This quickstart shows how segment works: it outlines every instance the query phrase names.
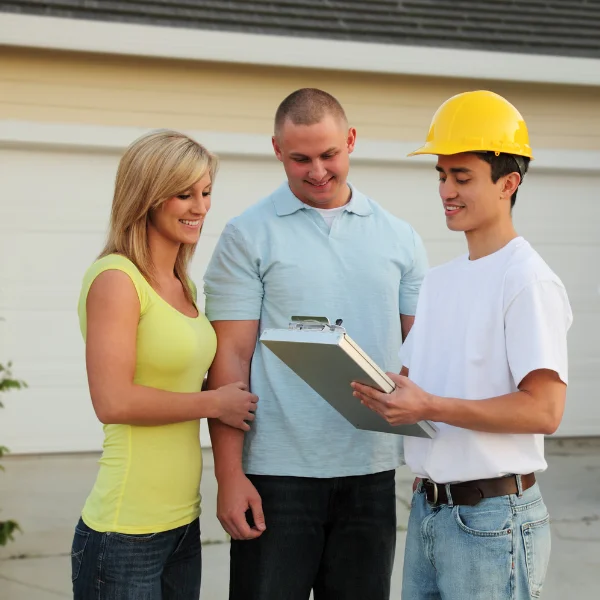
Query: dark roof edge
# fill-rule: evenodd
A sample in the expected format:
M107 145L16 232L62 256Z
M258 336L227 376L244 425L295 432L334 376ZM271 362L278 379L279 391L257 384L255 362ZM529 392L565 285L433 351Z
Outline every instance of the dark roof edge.
M412 75L575 85L600 86L600 59L484 51L479 50L358 42L207 30L174 28L159 26L71 19L3 13L0 31L0 45L110 54L285 67Z

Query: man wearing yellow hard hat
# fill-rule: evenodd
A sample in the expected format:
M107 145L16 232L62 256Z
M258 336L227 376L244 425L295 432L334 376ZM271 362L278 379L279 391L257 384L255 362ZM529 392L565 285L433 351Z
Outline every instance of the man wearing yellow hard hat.
M425 145L412 154L436 154L440 195L448 229L465 232L468 253L429 271L422 285L413 328L402 349L402 375L390 375L398 386L390 396L355 383L355 395L393 424L412 423L425 419L435 422L439 430L434 439L405 438L405 461L417 477L407 535L402 598L409 600L494 600L539 598L550 556L550 521L534 474L548 468L544 456L544 434L551 434L559 427L565 404L567 380L567 333L573 317L563 284L529 243L516 233L512 220L512 210L532 156L526 123L516 108L505 99L489 91L473 91L451 97L435 112Z

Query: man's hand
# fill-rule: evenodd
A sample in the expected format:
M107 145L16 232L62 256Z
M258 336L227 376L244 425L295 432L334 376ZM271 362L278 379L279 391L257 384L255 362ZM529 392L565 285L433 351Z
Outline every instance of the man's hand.
M396 389L388 394L379 391L374 388L355 382L351 383L354 390L353 395L361 400L361 403L380 415L390 424L394 426L405 424L413 424L425 419L429 406L429 395L421 388L404 376L391 373L386 373L396 385Z
M224 478L220 478L218 482L217 517L225 530L234 540L251 540L259 537L266 528L261 499L255 487L243 473L235 475L231 474ZM253 528L247 523L246 514L247 509L251 510L254 523Z

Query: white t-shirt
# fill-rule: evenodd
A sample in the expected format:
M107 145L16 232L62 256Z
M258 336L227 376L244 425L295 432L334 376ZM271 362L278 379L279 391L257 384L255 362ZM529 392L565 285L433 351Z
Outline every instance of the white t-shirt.
M326 209L311 207L320 214L324 218L325 222L329 229L331 229L332 224L339 214L340 214L347 208L347 204L340 207L330 209Z
M429 271L422 284L414 325L400 353L402 364L408 368L410 379L428 392L438 396L476 401L515 392L525 376L534 370L547 369L555 371L563 382L567 383L567 332L572 322L572 313L564 285L543 260L523 238L517 237L497 252L472 262L465 255ZM439 432L433 440L404 437L405 461L416 475L429 478L439 483L457 482L542 471L548 466L544 458L544 437L540 434L503 434L479 432L438 423Z

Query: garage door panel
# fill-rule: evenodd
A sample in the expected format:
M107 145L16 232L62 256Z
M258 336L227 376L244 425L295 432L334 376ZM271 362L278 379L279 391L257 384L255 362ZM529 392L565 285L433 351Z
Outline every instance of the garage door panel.
M438 192L438 178L432 161L431 169L422 165L414 167L403 165L389 165L379 166L363 163L352 166L351 180L359 189L377 202L394 215L410 223L423 238L430 241L452 241L457 235L447 229L442 205Z
M514 213L515 224L518 231L533 243L542 243L551 240L558 244L597 244L600 219L600 203L596 201L597 191L600 187L600 176L594 174L538 171L533 167L519 193ZM351 179L361 190L369 195L394 214L410 222L423 237L431 241L448 240L457 235L447 229L438 189L437 175L433 170L434 160L430 168L421 164L415 167L404 165L372 166L362 163L353 167Z
M570 382L585 380L598 382L598 375L600 371L600 346L596 332L600 332L600 314L596 312L580 312L574 314L574 320L568 334L569 356L569 378Z
M13 358L16 374L30 383L30 389L5 396L7 407L0 417L0 440L19 452L97 450L102 442L101 428L93 412L86 381L84 351L76 311L82 276L104 244L119 154L0 149L0 162L8 167L0 185L0 318L0 361ZM600 176L539 171L533 169L519 195L515 216L518 231L527 237L564 281L576 316L569 338L571 379L566 415L559 433L563 435L600 434L600 403L596 402L600 379L600 353L594 332L600 331L599 283L600 241L598 234L600 203L596 201L596 190L600 188ZM431 265L437 265L467 251L463 235L448 231L440 201L434 164L378 164L352 160L352 182L394 214L411 223L424 239ZM215 188L213 203L190 271L199 288L199 304L203 307L202 277L224 224L285 180L280 163L273 158L242 159L223 156ZM44 193L32 194L23 184L33 181ZM208 443L206 424L202 424L204 443Z
M0 306L25 310L43 309L47 311L76 309L82 278L85 271L97 256L104 242L104 235L75 233L60 234L45 232L36 233L14 231L0 234L0 251L4 257L18 257L18 260L7 259L0 261L0 278L6 283L0 289Z
M67 386L78 380L85 374L85 363L84 346L75 310L45 312L30 310L17 311L1 309L4 321L0 322L0 358L8 357L14 362L15 373L31 385L35 383L46 385L51 381ZM37 377L45 373L41 380L31 380L32 374Z
M600 270L598 265L600 258L600 244L585 244L577 245L573 244L559 245L545 242L534 244L535 248L543 258L561 279L567 290L573 310L577 312L598 312L600 308Z
M268 195L286 179L280 164L275 158L270 159L239 159L228 157L222 157L216 179L212 199L211 209L202 232L214 235L219 235L229 220L242 212L259 199Z
M600 402L598 402L598 379L580 379L573 376L569 385L563 421L555 435L560 436L598 436L600 431Z
M10 180L8 197L13 201L3 202L0 231L52 231L69 233L76 232L104 232L108 221L113 192L114 180L119 157L115 155L62 152L15 150L0 150L0 163L11 165L7 170Z
M514 213L516 229L533 244L552 242L561 245L598 244L598 225L600 221L600 204L597 200L597 191L600 187L600 176L581 173L555 173L544 171L538 172L532 171L526 178L523 186L519 193Z
M15 453L38 452L90 451L102 448L102 426L97 420L90 402L87 388L78 387L68 388L43 388L39 387L21 391L6 396L4 400L5 407L0 424L0 440Z

